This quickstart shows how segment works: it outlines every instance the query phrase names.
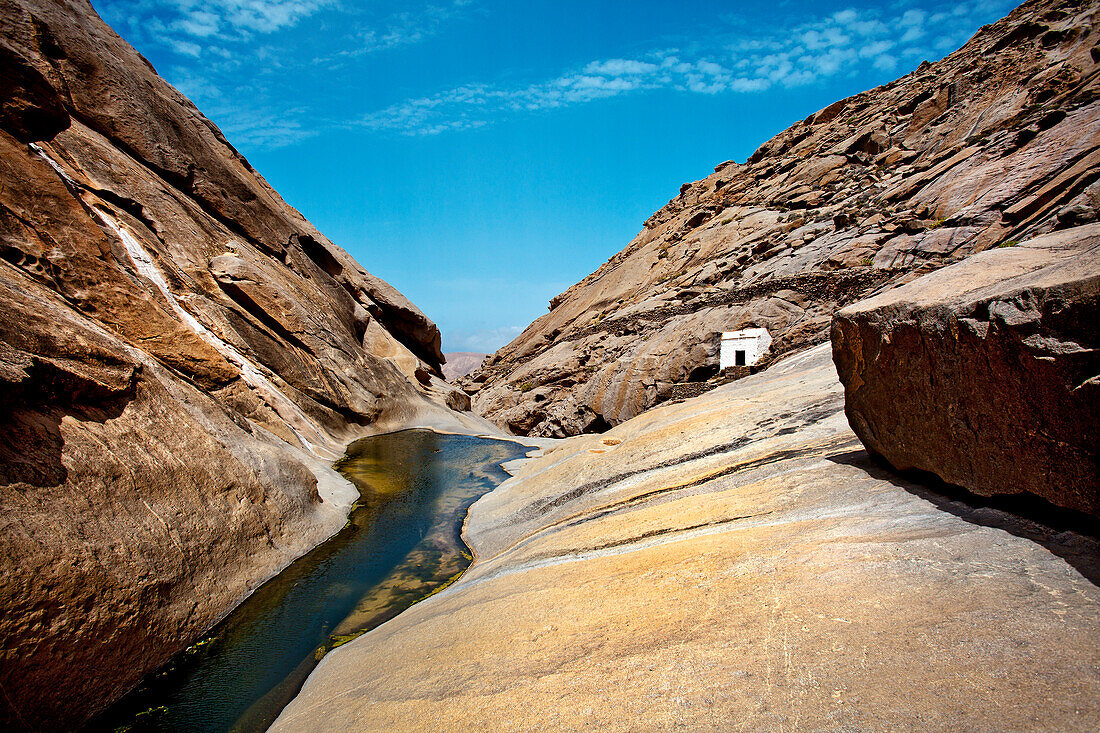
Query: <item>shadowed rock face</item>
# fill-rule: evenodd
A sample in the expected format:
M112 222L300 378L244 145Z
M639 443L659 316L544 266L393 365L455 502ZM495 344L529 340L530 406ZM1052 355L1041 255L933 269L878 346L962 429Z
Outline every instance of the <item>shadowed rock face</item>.
M847 419L864 444L899 469L918 468L984 496L1029 492L1065 507L1100 515L1100 223L1043 236L1014 247L988 251L838 312L832 326L833 355L845 391Z
M347 440L383 426L461 419L442 405L468 406L468 398L440 378L439 330L416 307L337 248L276 194L214 126L98 18L86 0L0 0L0 557L0 729L72 729L219 620L255 586L340 527L357 492L328 468Z
M1100 679L1094 667L1100 647L1100 589L1086 578L1100 578L1097 540L1061 525L1048 526L893 474L872 462L844 420L844 395L824 344L693 399L657 407L599 436L581 436L553 444L471 508L464 533L478 559L455 584L326 657L272 728L273 733L399 730L660 730L749 731L1048 730L1092 732L1100 726Z
M743 164L725 162L705 179L682 186L680 193L646 222L643 232L589 277L550 301L551 310L461 383L474 397L474 410L518 433L553 437L604 430L661 402L695 394L738 374L718 375L718 332L753 326L769 328L774 338L772 356L828 340L830 319L837 308L992 246L1095 220L1100 202L1100 74L1096 1L1028 2L1004 19L982 29L961 50L889 84L837 102L769 140Z

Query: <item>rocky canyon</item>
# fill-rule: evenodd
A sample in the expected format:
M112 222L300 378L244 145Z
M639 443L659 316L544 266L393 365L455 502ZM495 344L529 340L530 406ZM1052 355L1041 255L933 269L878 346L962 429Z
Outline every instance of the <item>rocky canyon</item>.
M1100 114L1096 6L1091 3L1028 2L1002 20L982 28L964 47L887 85L835 102L768 140L743 163L724 161L706 178L681 186L680 193L649 218L636 238L593 273L552 300L549 311L460 383L473 397L474 410L519 434L559 437L606 430L660 403L701 393L739 374L719 374L718 333L749 327L766 327L774 338L770 358L828 341L832 314L845 305L981 251L1095 220L1100 202Z
M972 501L926 479L901 476L871 459L849 427L829 345L824 343L699 397L654 408L606 432L552 443L511 478L472 507L464 532L478 559L457 583L326 658L274 726L273 731L386 730L856 730L1093 731L1100 722L1100 587L1100 547L1090 533Z
M511 466L515 476L473 506L464 531L477 561L456 584L326 659L273 727L277 731L429 729L588 730L1094 730L1100 723L1100 574L1096 527L1100 254L1096 251L1100 59L1096 2L1029 2L979 33L959 51L894 82L829 106L765 143L744 163L727 162L680 191L624 250L550 303L550 311L461 382L477 411L516 433L550 437L537 457ZM766 327L776 339L762 364L719 372L719 333L749 327Z
M415 306L336 247L277 195L209 120L97 17L87 0L4 0L0 5L0 509L0 690L0 728L71 730L199 636L260 583L342 526L357 492L330 467L351 438L390 427L440 423L477 431L483 426L452 411L469 400L442 380L439 330Z
M216 126L100 18L87 0L0 0L0 729L22 731L77 730L210 630L262 584L342 528L360 493L333 467L355 439L410 427L519 440L533 453L504 465L511 479L455 507L454 554L473 562L362 635L335 642L270 730L995 730L1094 731L1100 728L1100 110L1100 1L1032 0L979 31L960 49L893 82L835 102L680 190L617 255L548 303L550 309L494 355L459 351L444 358L439 327L391 285L373 275L284 201ZM721 368L720 333L765 327L773 341L759 364ZM378 457L362 474L394 494Z

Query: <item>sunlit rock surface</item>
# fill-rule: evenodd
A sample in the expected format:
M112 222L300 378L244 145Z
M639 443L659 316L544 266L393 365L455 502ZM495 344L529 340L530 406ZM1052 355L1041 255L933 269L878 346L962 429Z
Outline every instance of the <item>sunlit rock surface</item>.
M461 383L473 397L474 410L518 434L556 437L601 431L664 401L695 395L737 374L719 375L719 332L766 326L774 338L769 358L829 340L830 319L837 309L913 277L1003 243L1097 220L1100 207L1100 24L1095 0L1041 0L1026 3L1004 19L981 29L963 48L894 82L836 102L767 141L744 163L724 162L704 179L682 185L679 195L651 217L634 240L591 275L551 300L550 310Z
M1100 578L1097 542L1062 526L1049 527L901 478L872 462L848 426L828 344L692 400L656 408L599 436L575 437L550 448L473 507L465 529L477 561L455 585L325 658L273 731L476 730L920 730L1097 730L1100 718L1100 590L1081 573Z
M440 378L439 329L397 291L368 273L281 199L207 119L98 18L86 0L0 0L0 557L0 730L70 730L195 639L266 578L340 527L357 492L328 467L347 440L378 429L417 424L485 431L486 424L455 414L444 405L468 406L468 398Z

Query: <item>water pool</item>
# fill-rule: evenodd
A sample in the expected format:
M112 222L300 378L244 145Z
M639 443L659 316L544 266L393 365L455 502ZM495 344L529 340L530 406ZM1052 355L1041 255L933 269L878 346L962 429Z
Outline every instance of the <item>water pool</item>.
M371 629L453 581L471 561L459 533L469 505L508 477L499 464L524 455L527 449L515 443L419 430L408 430L364 439L353 443L336 467L359 488L361 497L345 528L259 588L205 638L144 681L140 687L90 724L89 731L172 731L200 733L264 731L295 694L325 652Z

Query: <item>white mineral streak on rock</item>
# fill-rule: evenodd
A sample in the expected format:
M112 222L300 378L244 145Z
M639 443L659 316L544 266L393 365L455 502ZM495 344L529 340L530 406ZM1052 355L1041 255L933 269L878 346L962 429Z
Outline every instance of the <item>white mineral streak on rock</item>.
M29 147L33 150L51 166L68 184L74 188L78 186L75 180L38 145L32 142Z
M336 454L328 446L333 441L291 400L244 354L212 332L187 311L172 292L162 274L141 243L119 222L108 214L98 209L93 209L102 222L119 236L138 272L154 284L174 311L185 324L239 369L242 379L253 388L280 417L308 451L319 458L335 458Z

